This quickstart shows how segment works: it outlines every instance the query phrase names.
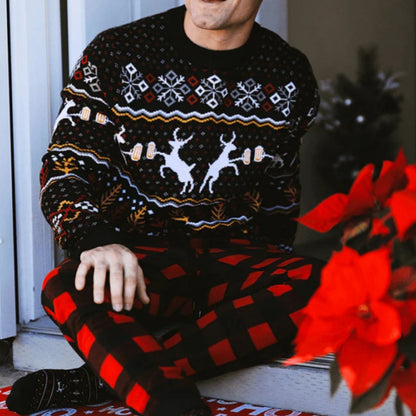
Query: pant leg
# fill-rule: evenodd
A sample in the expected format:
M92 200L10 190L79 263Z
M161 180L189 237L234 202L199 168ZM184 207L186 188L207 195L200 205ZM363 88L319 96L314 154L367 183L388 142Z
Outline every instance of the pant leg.
M292 344L297 332L297 324L301 316L301 310L318 287L323 264L320 260L295 256L281 253L274 249L238 246L224 249L212 249L207 253L202 253L199 258L200 276L200 289L198 303L201 313L200 318L183 326L175 333L164 340L164 346L171 354L173 363L183 367L187 375L194 379L202 379L263 362L289 354L292 350Z
M151 301L149 305L142 305L139 301L135 302L136 311L117 313L112 311L108 289L103 305L95 305L92 300L92 274L88 274L86 288L82 291L77 291L74 286L75 273L79 263L73 260L67 260L45 278L42 295L43 304L46 311L60 328L66 338L74 348L89 364L94 371L113 389L117 396L138 413L150 416L178 415L188 409L201 406L203 402L197 389L193 382L185 377L183 369L171 362L169 356L156 338L152 336L153 325L161 316L166 318L187 315L192 312L192 300L189 296L190 290L189 280L194 272L194 260L188 251L177 249L172 251L159 247L139 247L136 254L144 271L148 285L148 291Z

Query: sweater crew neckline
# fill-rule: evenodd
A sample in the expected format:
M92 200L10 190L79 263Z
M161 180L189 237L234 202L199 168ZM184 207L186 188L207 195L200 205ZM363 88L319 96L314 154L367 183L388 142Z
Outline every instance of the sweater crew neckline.
M166 27L169 35L175 47L181 55L193 64L208 68L216 68L220 69L231 68L235 68L249 56L253 51L257 42L257 38L259 29L259 25L255 22L250 35L245 44L238 48L227 50L213 50L202 47L196 44L189 39L185 32L184 26L185 6L182 6L169 10L166 15Z

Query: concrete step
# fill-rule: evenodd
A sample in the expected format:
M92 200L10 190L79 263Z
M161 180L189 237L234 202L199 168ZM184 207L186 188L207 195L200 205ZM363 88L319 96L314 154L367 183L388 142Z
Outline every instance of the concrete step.
M236 401L257 404L252 409L251 416L256 416L263 406L275 408L281 408L333 416L344 416L349 415L350 393L343 383L334 397L330 397L329 386L329 367L333 358L328 356L303 365L288 367L283 366L281 362L277 361L227 374L222 376L199 382L198 386L202 395L230 401ZM57 328L48 318L44 317L28 325L23 326L13 344L13 357L15 369L33 371L42 368L69 368L81 366L83 362L64 339ZM361 414L365 416L395 416L394 405L394 396L390 398L381 408ZM406 412L406 416L410 416L410 412Z
M35 371L42 368L62 368L66 369L80 366L84 363L64 338L59 330L49 318L43 317L38 320L22 326L18 334L13 343L13 364L16 369L27 371Z

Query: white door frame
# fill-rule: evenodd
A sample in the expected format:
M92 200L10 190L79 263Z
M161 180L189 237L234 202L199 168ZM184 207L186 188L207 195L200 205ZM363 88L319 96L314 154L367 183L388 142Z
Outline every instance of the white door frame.
M6 0L0 0L0 50L3 51L0 61L0 107L1 144L2 152L0 158L0 193L1 197L0 212L0 317L0 339L16 336L15 278L14 245L13 214L12 166L11 137L10 112L9 64L8 53L8 27L7 4Z
M275 32L280 35L283 39L288 40L288 0L264 0L262 4L258 14L257 21L263 26Z
M12 101L15 179L16 252L17 260L19 316L20 323L26 323L43 315L40 299L41 283L45 275L52 269L54 264L53 243L50 227L44 219L39 206L39 173L41 166L41 158L46 150L49 141L53 104L51 100L51 88L57 88L61 75L59 68L61 60L55 40L60 42L59 25L59 3L55 0L17 0L10 2L10 32L12 83ZM60 87L53 95L58 95Z

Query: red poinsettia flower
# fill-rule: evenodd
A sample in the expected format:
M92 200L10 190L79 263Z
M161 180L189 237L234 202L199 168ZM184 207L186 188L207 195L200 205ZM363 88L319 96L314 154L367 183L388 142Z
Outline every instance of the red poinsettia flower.
M416 164L413 164L413 165L406 167L406 174L408 182L407 189L407 190L411 191L416 192Z
M394 191L402 189L406 186L407 181L406 174L407 162L403 150L400 150L398 155L395 161L384 161L380 175L374 184L374 195L378 203L379 203L382 207Z
M394 190L401 189L405 186L406 182L405 170L407 163L403 152L401 150L394 162L384 162L379 178L373 183L374 166L370 164L366 166L360 171L351 188L349 194L338 193L331 196L322 202L310 212L298 219L299 222L308 227L320 232L327 232L339 223L344 222L354 217L370 213L375 209L383 206Z
M365 340L355 337L351 337L348 341L343 344L336 356L340 372L354 396L359 396L366 392L375 386L391 368L399 351L396 343L381 346L373 344Z
M397 370L394 374L392 378L392 383L396 388L398 394L400 398L409 408L413 416L416 416L416 363L410 362L408 368L401 368Z
M416 191L403 190L399 192L395 192L391 198L391 200L389 203L391 211L397 230L397 234L400 239L406 239L409 231L416 227Z
M300 327L296 340L296 354L285 363L289 365L300 363L330 353L338 353L341 372L352 390L353 394L360 394L371 385L375 384L391 365L397 351L396 341L401 337L401 327L400 316L387 295L391 278L389 250L384 248L361 255L349 247L345 247L338 253L334 253L330 261L323 270L321 284L319 288L303 311L306 316ZM367 362L371 356L371 364Z
M344 222L351 217L365 213L372 209L374 205L374 201L372 193L372 179L374 168L372 165L368 165L361 170L352 186L349 194L337 193L324 200L308 213L298 219L300 223L310 228L320 232L327 232L340 222Z
M382 219L376 218L373 219L370 232L370 237L377 236L377 235L382 236L386 236L390 234L391 230L386 226L385 222L389 215L386 216L386 217Z

